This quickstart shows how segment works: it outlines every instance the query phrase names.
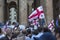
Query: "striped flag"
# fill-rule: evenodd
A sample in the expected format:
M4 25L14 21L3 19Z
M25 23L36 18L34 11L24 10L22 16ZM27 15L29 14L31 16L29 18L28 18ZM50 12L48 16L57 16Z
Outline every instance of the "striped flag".
M54 20L52 20L48 26L48 29L52 30L54 26Z

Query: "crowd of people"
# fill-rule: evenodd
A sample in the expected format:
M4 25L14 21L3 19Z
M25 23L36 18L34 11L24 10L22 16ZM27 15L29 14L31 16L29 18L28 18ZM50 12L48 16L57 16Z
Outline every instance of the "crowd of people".
M57 40L57 37L60 37L60 30L59 32L60 28L55 28L55 30L53 32L46 27L37 27L35 30L33 25L26 27L24 28L26 29L22 28L24 29L20 29L19 24L14 23L11 25L14 25L14 27L10 25L10 23L7 24L9 25L4 25L4 27L2 28L0 28L0 40ZM22 39L20 39L21 37L22 35Z

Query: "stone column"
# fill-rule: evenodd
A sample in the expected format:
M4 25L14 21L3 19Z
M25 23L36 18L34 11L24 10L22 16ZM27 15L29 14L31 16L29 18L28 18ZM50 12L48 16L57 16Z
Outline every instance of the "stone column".
M28 21L27 20L27 0L19 0L19 21L21 25L23 25L27 26Z
M0 22L3 22L4 20L4 0L0 0Z
M29 16L31 14L32 10L32 6L33 0L29 0L31 1L28 1L29 9Z
M52 4L53 0L45 0L46 4L46 21L48 25L53 18L53 4L52 6L53 2Z

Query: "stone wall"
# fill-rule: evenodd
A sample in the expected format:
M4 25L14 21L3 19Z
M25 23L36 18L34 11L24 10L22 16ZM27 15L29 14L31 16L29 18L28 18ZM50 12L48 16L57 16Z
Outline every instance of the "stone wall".
M46 0L46 21L48 25L52 19L53 21L53 0Z
M4 14L3 16L4 12L4 1L2 0L0 0L0 22L3 22L4 20Z

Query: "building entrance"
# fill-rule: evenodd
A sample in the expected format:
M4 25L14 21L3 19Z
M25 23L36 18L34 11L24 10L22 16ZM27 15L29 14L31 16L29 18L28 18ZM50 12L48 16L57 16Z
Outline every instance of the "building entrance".
M18 14L19 9L18 11L18 4L17 6L18 2L17 0L17 2L13 1L11 1L5 0L5 12L4 17L5 15L4 19L5 17L5 22L8 20L10 20L12 25L13 22L17 22L19 17L18 16L19 12Z

